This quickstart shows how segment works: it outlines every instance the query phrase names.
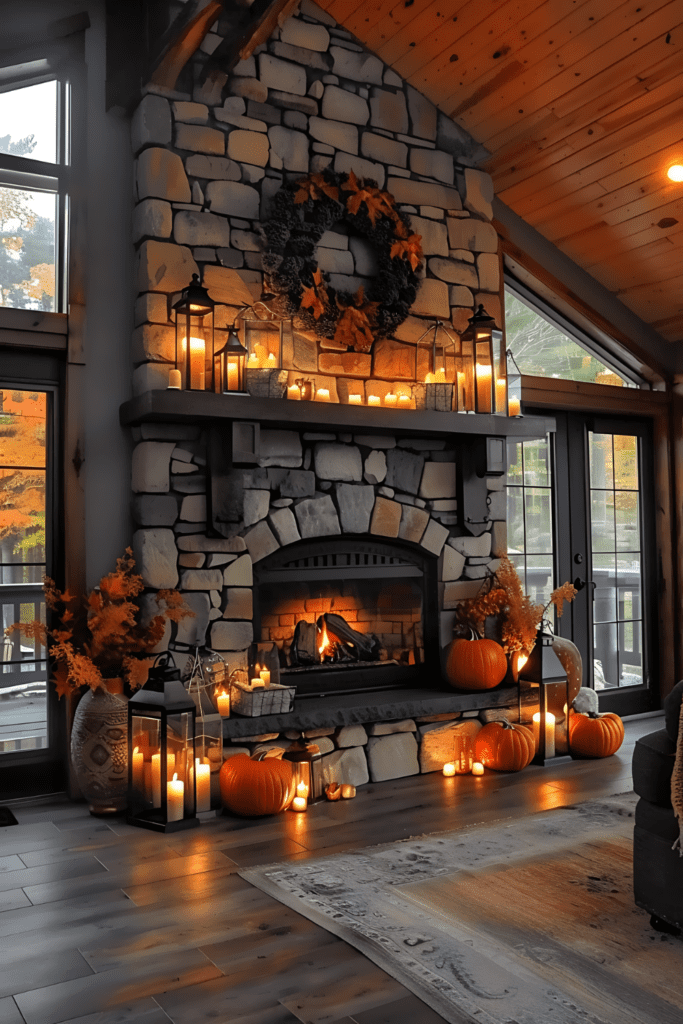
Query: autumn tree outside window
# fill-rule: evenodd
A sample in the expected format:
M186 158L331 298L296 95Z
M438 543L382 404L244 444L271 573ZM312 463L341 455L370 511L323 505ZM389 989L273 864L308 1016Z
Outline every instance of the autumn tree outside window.
M35 77L30 81L2 83L13 69L0 69L0 306L56 312L64 312L69 166L68 112L69 106L68 83L54 76Z

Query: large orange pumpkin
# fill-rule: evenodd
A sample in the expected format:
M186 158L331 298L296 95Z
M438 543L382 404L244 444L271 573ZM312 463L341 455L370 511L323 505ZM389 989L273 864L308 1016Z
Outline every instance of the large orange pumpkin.
M446 677L453 688L465 690L486 690L494 688L501 683L507 673L507 660L501 645L490 639L454 639L447 649L445 665Z
M294 795L294 782L290 763L276 758L265 758L264 754L258 755L257 759L250 758L247 754L237 754L225 761L221 767L219 779L223 805L234 813L243 816L257 816L277 814L288 806Z
M524 726L501 721L488 723L478 733L475 740L475 759L486 767L499 771L518 771L526 767L535 755L535 741L532 731Z
M568 721L569 727L569 745L570 751L573 756L592 758L598 758L610 756L618 750L624 740L624 726L620 717L613 713L598 714L594 713L581 713L570 710Z

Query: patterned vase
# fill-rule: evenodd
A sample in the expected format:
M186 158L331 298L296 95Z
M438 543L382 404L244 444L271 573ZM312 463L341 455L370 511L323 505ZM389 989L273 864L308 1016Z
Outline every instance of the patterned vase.
M91 813L97 815L117 813L126 809L128 777L127 699L123 694L123 683L121 679L106 680L107 690L90 690L81 698L75 713L71 737L71 759L81 792L88 802Z

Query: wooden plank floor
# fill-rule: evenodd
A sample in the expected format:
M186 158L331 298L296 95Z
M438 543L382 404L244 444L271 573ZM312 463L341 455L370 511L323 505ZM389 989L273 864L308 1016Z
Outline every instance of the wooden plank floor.
M322 856L434 832L508 819L631 789L631 758L635 739L662 726L660 718L626 722L626 741L618 753L607 760L569 762L550 768L531 767L519 774L449 779L433 774L361 787L356 800L314 805L305 815L286 813L274 818L249 820L221 817L194 830L163 836L129 826L122 818L96 819L84 807L58 796L10 804L20 824L0 830L0 1024L206 1024L292 1024L297 1021L324 1024L437 1024L442 1019L363 955L244 881L236 873L242 866Z

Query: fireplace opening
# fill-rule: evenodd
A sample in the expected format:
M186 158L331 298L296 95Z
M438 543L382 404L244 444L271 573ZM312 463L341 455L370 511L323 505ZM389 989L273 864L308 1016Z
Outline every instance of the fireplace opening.
M411 549L374 541L346 539L300 544L276 553L256 567L256 636L263 642L273 642L278 646L281 668L281 681L296 686L298 696L418 687L428 676L431 687L439 684L431 663L436 649L436 601L435 568L431 559Z

